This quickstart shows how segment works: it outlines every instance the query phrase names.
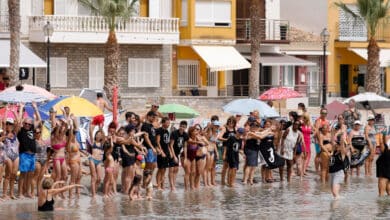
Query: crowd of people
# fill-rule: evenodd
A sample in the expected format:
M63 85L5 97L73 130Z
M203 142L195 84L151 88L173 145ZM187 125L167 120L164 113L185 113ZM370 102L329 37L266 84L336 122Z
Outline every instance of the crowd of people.
M65 105L62 109L62 114L58 114L54 109L50 110L50 119L45 122L41 120L36 103L32 105L36 112L34 119L23 117L24 104L19 104L19 110L15 112L7 107L5 115L14 114L12 118L4 118L0 132L0 175L3 182L3 200L38 196L38 210L43 211L53 210L54 198L58 197L64 199L66 191L69 198L80 195L81 179L83 175L90 175L90 184L91 196L95 197L101 188L104 197L108 199L118 193L117 182L121 181L120 190L132 200L137 200L143 198L152 199L154 189L165 190L168 184L171 191L176 191L179 170L183 169L184 190L195 190L201 187L217 187L216 166L221 163L220 185L235 187L239 178L244 186L256 184L256 168L261 167L261 182L265 184L277 181L272 170L278 169L280 181L292 182L295 175L302 180L308 173L311 157L314 156L314 167L322 183L330 182L334 198L339 198L340 185L356 170L356 175L360 175L360 167L364 166L365 175L371 177L376 150L380 150L380 155L376 161L379 195L390 194L390 153L389 149L390 137L385 130L376 129L374 116L368 115L366 126L362 127L361 117L352 99L348 109L338 116L335 122L327 120L328 109L320 109L320 116L313 122L303 103L298 104L298 110L289 112L289 119L261 118L258 110L253 110L244 122L242 115L231 115L224 124L217 115L212 116L206 126L195 124L190 126L185 120L179 122L178 127L173 128L174 123L158 111L159 106L155 103L145 115L138 115L133 112L125 112L126 123L121 127L115 122L110 122L107 133L103 131L104 117L98 116L91 120L86 150L82 148L77 137L79 127L77 117L71 114L71 109ZM49 140L43 140L42 131L45 123L49 124L51 135ZM98 93L97 105L103 110L111 110ZM13 195L16 179L18 185L17 196ZM241 177L237 177L237 172L241 168L243 172ZM315 153L310 151L315 144Z

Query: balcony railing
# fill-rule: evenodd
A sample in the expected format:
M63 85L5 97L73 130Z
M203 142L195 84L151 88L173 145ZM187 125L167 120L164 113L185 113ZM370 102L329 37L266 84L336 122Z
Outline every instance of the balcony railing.
M355 20L357 21L341 21L336 24L337 28L335 29L338 30L337 36L339 41L367 41L369 37L367 30L367 28L364 22L360 20ZM379 41L386 41L386 42L390 41L390 17L379 22L376 32L375 40Z
M0 15L0 33L3 32L9 32L9 16L7 15Z
M42 31L43 26L49 21L53 26L55 31L74 32L109 32L109 27L107 23L103 17L95 16L31 16L30 19L30 31L38 30ZM136 33L179 33L179 18L159 18L137 17L133 17L126 20L120 20L115 28L118 33L127 33L131 32Z
M289 21L287 20L263 19L261 19L261 31L262 29L261 38L261 43L289 43ZM238 42L249 43L251 38L251 19L242 19L238 18L236 22L236 33Z
M98 44L106 42L109 29L109 25L103 17L97 16L51 16L35 16L29 17L29 40L32 42L45 42L45 37L43 34L43 27L48 21L53 26L54 30L53 35L50 39L53 43L98 43ZM179 18L160 18L138 17L133 17L125 20L119 19L115 28L117 39L120 44L179 44Z

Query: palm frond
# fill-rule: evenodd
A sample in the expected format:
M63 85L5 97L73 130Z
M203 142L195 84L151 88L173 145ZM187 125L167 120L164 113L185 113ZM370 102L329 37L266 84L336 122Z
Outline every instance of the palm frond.
M334 4L341 9L352 16L352 17L356 19L360 18L359 14L356 13L351 10L345 3L339 2L335 2Z
M93 14L98 15L99 13L99 9L98 5L96 5L94 0L78 0L82 5L89 9L90 9Z

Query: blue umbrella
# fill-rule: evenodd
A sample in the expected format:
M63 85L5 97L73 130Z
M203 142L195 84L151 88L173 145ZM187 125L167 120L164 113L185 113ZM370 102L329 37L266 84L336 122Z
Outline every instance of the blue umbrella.
M68 96L63 96L59 97L55 99L48 102L41 106L40 107L41 110L48 113L52 107L53 107L59 102L66 98L68 98Z
M259 100L253 99L237 99L232 101L223 107L224 112L231 113L229 114L234 114L249 115L251 111L258 110L259 112L261 117L279 117L279 114L272 108L267 104Z
M35 112L32 106L30 105L26 105L25 108L24 108L27 113L29 117L33 118L34 116L34 112ZM40 115L42 120L48 120L49 118L49 113L42 110L43 109L38 108L38 111Z

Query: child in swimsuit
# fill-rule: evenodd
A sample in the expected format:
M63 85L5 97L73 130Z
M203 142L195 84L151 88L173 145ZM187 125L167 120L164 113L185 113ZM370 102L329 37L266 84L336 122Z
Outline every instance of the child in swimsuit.
M143 156L142 155L138 155L136 158L135 169L135 173L133 181L131 186L129 190L129 196L130 200L136 200L141 199L140 190L140 188L143 176L142 175L141 161L143 160ZM148 169L147 171L151 173L150 169L149 171ZM145 186L145 180L144 182L144 188Z
M111 137L110 139L110 143L105 145L105 158L104 165L105 169L104 186L104 197L106 197L113 196L116 192L116 183L114 178L114 174L115 164L114 159L112 155L113 147L113 142Z

